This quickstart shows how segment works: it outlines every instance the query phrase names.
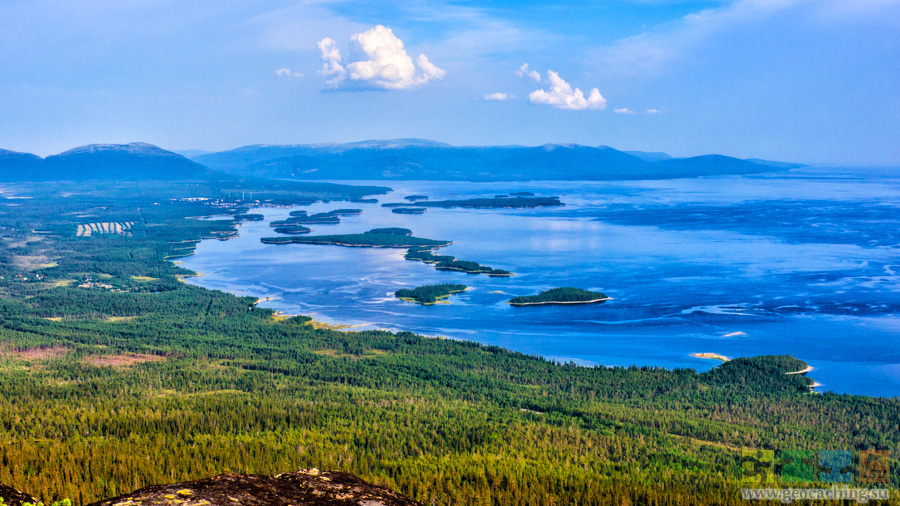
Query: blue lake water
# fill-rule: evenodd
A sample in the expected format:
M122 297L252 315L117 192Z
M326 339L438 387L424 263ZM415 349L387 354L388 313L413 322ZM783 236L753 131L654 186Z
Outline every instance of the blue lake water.
M892 396L900 394L900 172L804 169L768 175L630 182L529 182L525 183L393 182L356 182L391 186L393 193L378 196L379 204L322 203L304 207L311 213L346 207L363 208L360 216L343 216L339 225L312 226L313 234L354 233L385 226L407 227L420 237L454 241L439 252L518 273L509 279L434 270L430 265L403 260L404 251L310 245L264 245L258 239L275 235L267 222L285 218L292 209L260 208L267 220L242 224L239 237L228 241L204 240L182 266L204 274L190 283L238 294L274 298L260 305L329 322L470 340L584 365L650 365L708 370L719 362L694 358L690 353L713 352L731 357L786 353L810 362L820 391ZM403 201L405 195L424 194L434 200L491 196L526 190L541 196L559 196L565 207L509 210L429 209L424 215L397 215L379 203ZM555 286L572 286L604 292L614 300L596 305L512 307L506 303L512 296L533 294ZM451 303L424 307L393 298L396 289L444 282L465 283L471 290L451 297Z

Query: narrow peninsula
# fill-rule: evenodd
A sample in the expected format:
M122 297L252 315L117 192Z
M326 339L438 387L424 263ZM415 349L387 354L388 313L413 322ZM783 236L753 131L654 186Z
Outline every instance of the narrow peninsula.
M457 260L454 256L448 255L434 255L432 252L433 248L410 248L404 257L407 260L421 262L434 265L435 269L443 271L453 271L464 272L470 274L485 274L492 277L506 277L514 275L510 271L488 267L472 261Z
M515 297L509 301L510 305L517 306L542 305L561 304L584 304L601 303L611 299L605 295L605 294L572 287L564 287L560 288L553 288L536 295L530 296L521 296Z
M467 286L463 284L438 284L436 285L426 285L420 286L414 289L402 289L395 292L395 297L405 301L418 303L424 305L431 305L439 303L453 294L463 292L467 290Z
M401 207L397 208L393 208L391 211L396 214L424 214L426 211L426 209L421 207Z
M565 205L559 201L559 197L531 197L519 196L517 197L491 198L476 198L460 200L426 201L417 201L413 203L388 203L382 204L382 207L396 208L403 207L421 207L454 208L489 209L510 208L532 208L550 206L560 206Z
M433 250L450 245L452 241L437 240L415 237L410 229L395 227L373 229L361 234L321 235L299 237L295 235L306 233L300 225L290 225L301 228L295 231L285 231L288 226L282 225L274 230L294 235L294 237L263 237L261 243L278 245L289 244L315 244L354 247L386 248L407 249L404 259L412 261L417 261L433 265L437 270L463 272L469 274L483 274L493 277L507 277L515 274L510 271L488 267L472 261L457 260L453 255L433 255Z
M413 237L408 229L374 229L364 233L358 234L323 235L299 237L262 237L261 242L268 244L318 244L354 247L389 248L403 248L422 247L435 248L450 245L452 241L445 241Z

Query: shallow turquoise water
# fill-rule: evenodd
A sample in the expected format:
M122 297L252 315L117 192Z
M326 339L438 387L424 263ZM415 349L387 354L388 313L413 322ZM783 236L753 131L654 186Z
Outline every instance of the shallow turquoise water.
M362 207L363 215L342 217L342 224L313 226L313 234L362 232L375 227L398 226L412 229L417 236L455 241L440 252L518 273L509 279L435 271L428 265L403 260L403 251L308 245L263 245L258 238L275 235L266 223L286 217L291 209L261 208L267 221L244 223L239 239L203 242L182 264L205 275L189 281L201 286L274 299L261 305L326 321L474 340L563 361L591 364L710 368L718 362L690 357L691 352L716 352L730 357L765 354L790 354L810 362L819 389L873 395L898 395L900 385L900 175L894 173L806 170L762 176L603 183L565 182L509 183L391 182L392 194L378 197L381 202L399 202L405 195L426 194L433 200L531 191L541 196L560 195L565 207L524 210L429 209L424 215L397 215L377 204L329 203L304 207L311 213L343 207ZM600 305L512 307L505 303L511 296L532 294L554 286L574 286L603 292L615 299ZM471 290L451 297L452 304L425 307L396 300L392 294L399 288L446 282L462 282Z

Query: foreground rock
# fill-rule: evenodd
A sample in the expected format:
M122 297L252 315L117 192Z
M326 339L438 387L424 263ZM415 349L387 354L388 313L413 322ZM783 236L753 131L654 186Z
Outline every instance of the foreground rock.
M20 492L6 485L0 484L0 498L2 498L5 506L20 506L24 503L36 503L37 501L32 497L26 494Z
M151 486L125 495L99 502L92 506L158 506L162 505L181 506L303 506L307 505L324 506L408 506L421 504L385 488L373 485L351 474L334 471L321 472L315 469L281 474L271 477L256 475L227 474L201 480L176 484Z

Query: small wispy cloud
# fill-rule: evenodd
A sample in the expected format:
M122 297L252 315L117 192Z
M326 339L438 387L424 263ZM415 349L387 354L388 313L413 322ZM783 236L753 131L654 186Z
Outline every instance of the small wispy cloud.
M592 109L606 109L607 100L602 96L597 88L591 89L587 98L580 88L574 88L554 71L547 70L547 79L550 85L549 92L542 89L536 90L530 93L529 98L532 103L552 106L559 109L577 110Z
M370 30L352 35L351 40L355 48L366 55L369 59L356 61L344 65L340 51L335 41L327 37L320 40L317 45L320 50L324 67L318 73L329 78L325 85L333 89L367 89L371 88L396 90L412 88L446 76L446 71L433 64L424 54L420 54L415 61L408 55L401 40L395 36L392 30L382 25L378 25Z
M534 70L530 70L528 63L523 63L516 72L516 75L519 77L529 78L537 82L541 82L541 77L540 73Z
M275 71L276 76L282 77L293 78L302 78L305 76L299 72L294 72L289 68L281 68Z
M661 114L661 111L657 109L653 108L651 108L646 110L646 114Z
M484 95L484 101L503 101L508 100L514 98L514 96L504 92L497 92L493 93Z
M615 110L614 108L614 113L621 114L635 114L635 111L631 110L628 108L616 108Z

